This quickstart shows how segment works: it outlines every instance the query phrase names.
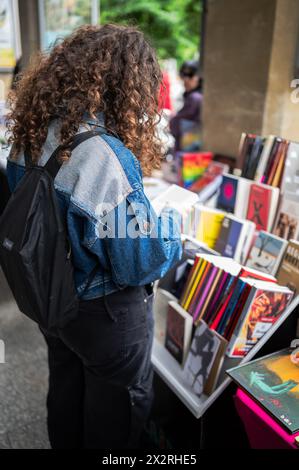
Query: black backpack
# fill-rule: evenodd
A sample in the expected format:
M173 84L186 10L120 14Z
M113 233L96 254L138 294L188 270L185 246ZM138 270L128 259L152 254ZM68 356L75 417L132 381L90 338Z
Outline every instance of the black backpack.
M25 159L26 169L25 174L10 198L0 219L0 264L19 308L25 315L36 322L43 328L49 331L64 327L71 320L76 317L78 309L78 300L73 277L73 268L71 260L71 252L65 224L54 186L54 179L61 166L56 157L61 149L60 145L51 155L45 166L32 165L30 155L25 152ZM71 151L85 140L97 135L103 134L104 130L83 132L75 135L69 147Z

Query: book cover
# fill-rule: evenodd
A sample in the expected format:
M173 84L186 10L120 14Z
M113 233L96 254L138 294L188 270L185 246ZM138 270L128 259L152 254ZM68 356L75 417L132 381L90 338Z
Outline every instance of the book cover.
M211 152L183 152L180 154L181 172L181 181L185 187L189 187L192 183L198 179L203 175L205 171L212 159L213 155Z
M262 281L253 281L253 286L250 294L228 348L228 355L231 357L244 357L249 351L271 327L283 313L292 298L293 294L289 289L274 285L270 286L271 283L266 283ZM262 288L256 286L264 286L269 286Z
M255 360L227 371L228 375L259 404L273 416L289 433L296 433L299 429L299 358L298 351L288 348Z
M297 295L299 292L299 242L294 240L290 240L278 271L277 277L279 284L287 286L291 290Z
M202 177L195 181L189 188L190 191L195 191L193 192L199 193L209 185L213 183L215 179L222 175L224 172L228 170L228 166L218 162L211 162L207 168L205 172Z
M195 295L196 291L199 287L200 284L204 278L204 274L209 267L209 265L206 260L200 259L198 266L198 268L196 274L185 302L184 303L183 307L188 311L191 303Z
M155 321L154 327L155 329L154 331L155 337L161 344L165 345L165 340L167 320L168 310L168 303L171 301L177 301L177 299L169 292L163 289L158 288L154 299L153 309Z
M222 256L226 256L231 258L235 258L236 253L239 241L241 232L243 228L244 224L242 221L235 220L229 216L225 216L223 220L220 232L217 240L215 246L215 250L221 254Z
M219 209L223 210L227 212L234 213L237 195L238 185L238 178L233 175L227 175L223 175L216 206Z
M269 233L261 231L258 236L256 240L254 245L251 250L246 264L247 267L255 269L273 276L276 276L282 257L286 249L287 241L283 239Z
M168 306L167 322L166 326L165 345L166 348L170 353L181 365L183 364L190 345L192 333L192 329L193 323L192 318L178 303L171 301Z
M248 205L247 217L246 218L256 224L256 230L266 230L268 229L271 204L271 198L272 194L271 189L260 185L252 184L250 190Z
M208 379L217 353L221 344L221 342L217 335L214 334L203 321L200 321L195 331L191 346L186 361L183 372L184 381L194 392L199 398L203 393L205 385Z
M215 266L212 266L211 270L207 276L207 280L205 285L201 292L201 294L199 297L197 302L192 311L193 315L194 322L197 322L198 318L200 318L202 312L201 311L202 306L203 306L206 299L211 288L217 273L219 269Z

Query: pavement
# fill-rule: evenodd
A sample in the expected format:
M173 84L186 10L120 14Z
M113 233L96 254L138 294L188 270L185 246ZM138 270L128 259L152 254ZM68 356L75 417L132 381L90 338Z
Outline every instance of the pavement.
M47 358L47 353L44 340L36 325L19 312L1 271L0 272L0 340L4 340L5 348L5 363L0 363L0 449L45 449L50 448L46 425L46 398L48 381Z

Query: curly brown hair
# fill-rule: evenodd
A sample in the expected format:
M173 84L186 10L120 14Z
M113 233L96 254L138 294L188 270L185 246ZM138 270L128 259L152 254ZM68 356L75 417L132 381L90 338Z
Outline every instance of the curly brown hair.
M79 28L52 49L50 54L39 53L17 81L15 88L9 95L10 112L7 125L10 135L9 141L13 144L11 157L15 159L20 152L29 149L33 162L37 163L40 157L43 145L46 139L49 125L53 118L60 117L61 121L60 134L60 143L67 148L73 135L77 132L86 112L94 119L98 112L104 112L106 128L114 130L123 142L136 156L140 161L144 174L149 174L153 168L158 168L162 154L161 146L156 130L159 119L159 89L161 82L161 72L154 50L141 32L136 27L107 24L102 26L85 25ZM63 151L63 157L67 158L68 152Z

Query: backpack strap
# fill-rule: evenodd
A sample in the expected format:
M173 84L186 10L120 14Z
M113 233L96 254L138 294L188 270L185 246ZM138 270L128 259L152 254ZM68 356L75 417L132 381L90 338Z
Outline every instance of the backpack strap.
M75 135L72 139L71 144L67 146L59 145L54 151L49 158L44 167L45 170L51 175L54 180L62 164L57 159L59 152L64 148L66 148L72 152L78 145L87 140L95 136L98 136L109 133L104 128L103 129L86 131Z

